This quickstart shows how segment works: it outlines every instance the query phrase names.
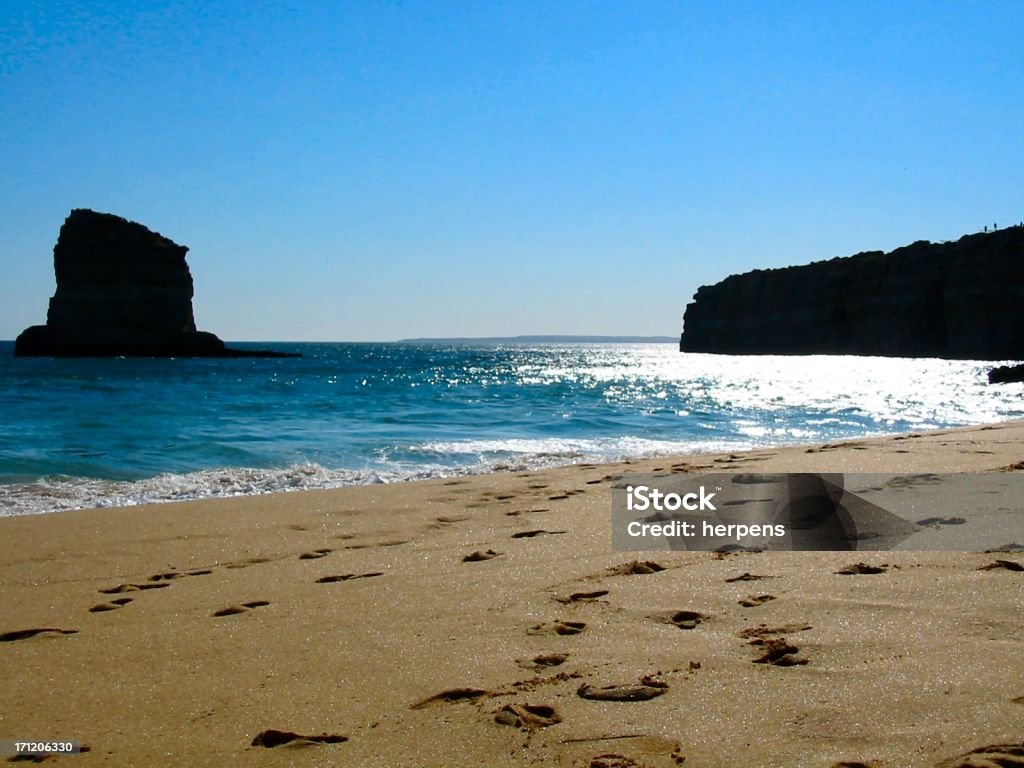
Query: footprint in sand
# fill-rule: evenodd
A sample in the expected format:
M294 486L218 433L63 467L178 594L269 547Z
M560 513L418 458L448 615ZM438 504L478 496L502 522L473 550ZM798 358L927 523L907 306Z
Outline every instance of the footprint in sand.
M506 515L516 517L524 514L539 513L547 512L550 510L547 508L533 508L535 509L521 510L513 510L505 512Z
M845 567L835 572L835 574L840 575L880 574L886 572L889 566L885 563L878 566L871 565L861 562L859 562Z
M599 701L624 702L638 702L647 701L662 695L668 691L668 683L644 676L638 684L611 685L602 687L597 687L585 684L576 691L578 696L585 699Z
M592 758L588 764L588 768L638 768L639 764L633 759L619 753L603 753Z
M146 583L140 584L124 583L114 587L98 590L103 594L117 594L129 592L167 588L172 585L165 583Z
M751 547L735 544L727 544L719 547L714 550L714 554L721 556L732 555L742 553L760 554L766 551L764 547Z
M774 484L785 481L786 475L763 473L740 473L732 476L732 482L738 484L755 485Z
M999 559L992 563L979 567L978 570L987 570L1004 569L1019 572L1024 571L1024 564L1015 561Z
M257 556L234 562L226 563L225 567L229 569L239 569L246 568L253 565L271 562L271 558L261 556Z
M921 474L897 476L887 481L884 485L886 488L890 488L898 490L903 490L923 485L930 485L939 484L943 482L942 478L938 475L933 473L923 473Z
M759 596L750 595L738 601L738 604L744 607L755 607L776 599L774 595L769 594L757 595Z
M558 535L567 533L563 530L549 531L541 529L523 531L512 534L511 538L515 539L526 538L533 538L542 535Z
M1024 545L1016 543L1009 543L994 548L985 550L985 554L999 553L1003 553L1007 554L1024 552Z
M372 543L366 543L347 545L344 549L351 550L356 550L373 548L392 547L404 545L409 543L409 540L386 540Z
M609 590L597 590L589 592L576 592L571 594L567 597L555 598L556 601L565 604L582 601L592 601L609 594Z
M647 575L666 570L664 567L653 561L642 561L634 560L634 561L610 568L607 571L608 575Z
M333 552L335 550L328 548L323 548L321 549L317 549L310 552L302 553L299 557L300 560L304 560L319 559Z
M155 574L148 578L152 582L168 581L189 576L209 575L214 571L207 569L201 570L168 572Z
M667 623L684 630L691 630L696 628L699 624L710 617L697 611L684 610L667 613L651 615L650 618L661 623Z
M784 637L764 639L762 645L763 655L753 660L754 664L767 664L784 667L804 665L808 664L808 660L798 655L799 648L791 643Z
M44 637L50 637L75 634L79 631L75 629L47 628L33 628L7 632L0 634L0 642L13 642L28 639L39 636Z
M444 704L449 704L468 701L474 702L491 693L483 689L464 687L462 688L455 688L446 690L428 697L410 705L410 709L416 710Z
M383 575L383 572L368 572L361 574L346 574L326 576L317 579L315 583L335 583L347 581L355 579L370 578Z
M504 554L502 553L489 549L485 551L476 551L462 558L462 562L479 562L489 560Z
M964 518L960 517L941 518L937 517L929 517L916 522L916 525L921 526L954 525L964 524L968 521Z
M528 660L522 660L518 662L520 666L532 669L539 669L548 668L561 665L567 660L569 655L564 653L547 653L540 654Z
M1024 768L1024 742L1013 744L1004 744L984 746L937 764L937 768Z
M103 612L115 610L124 606L132 602L132 598L118 598L105 603L101 603L94 606L89 609L89 612Z
M562 744L576 742L594 742L613 741L617 744L622 744L634 757L618 752L606 751L588 758L584 757L583 762L577 764L593 768L643 768L647 766L683 765L686 760L677 741L653 736L626 734L617 734L601 738L563 740Z
M304 735L289 731L274 729L267 729L256 735L250 745L255 747L274 748L287 745L294 747L303 746L309 746L326 743L331 744L342 743L348 741L348 736L334 734Z
M750 645L760 648L764 653L753 661L753 663L786 667L804 665L808 663L807 659L797 655L799 648L792 644L784 637L772 637L811 629L811 625L797 623L793 623L775 627L770 627L764 624L742 630L739 634L740 638L748 639Z
M564 636L575 635L583 632L586 627L586 623L577 621L557 621L555 622L539 624L527 629L527 634L532 636L543 635L550 635L554 634Z
M435 518L436 522L447 525L448 524L452 524L464 521L470 518L467 516L439 516Z
M217 611L212 614L213 617L221 617L235 615L247 612L253 609L270 605L269 601L260 600L243 603L239 605L233 605Z
M495 723L511 726L529 731L537 728L550 726L561 722L561 718L553 706L542 705L520 704L507 704L495 714Z
M773 577L750 574L749 572L745 572L742 574L735 577L725 579L725 583L730 583L742 581L750 581L759 580Z
M791 623L773 627L764 624L760 624L755 627L750 627L741 631L738 636L745 639L751 639L751 645L759 645L759 639L774 635L780 635L806 631L812 629L811 625L803 623Z

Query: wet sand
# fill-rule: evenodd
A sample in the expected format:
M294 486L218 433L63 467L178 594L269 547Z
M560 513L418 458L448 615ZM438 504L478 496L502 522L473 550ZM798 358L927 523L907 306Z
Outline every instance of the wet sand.
M89 752L47 759L52 765L427 766L947 766L1024 765L1024 553L1005 552L615 552L610 545L611 482L625 472L1024 472L1024 422L1013 423L839 443L342 489L119 509L88 510L0 520L0 738L81 740ZM972 519L958 528L969 543Z

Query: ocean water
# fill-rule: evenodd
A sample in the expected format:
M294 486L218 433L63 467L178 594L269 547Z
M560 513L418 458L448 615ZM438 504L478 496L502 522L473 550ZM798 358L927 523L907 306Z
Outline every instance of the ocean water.
M14 359L11 342L0 343L0 515L372 483L678 453L728 450L964 425L1024 417L1023 385L988 386L984 375L992 363L891 358L682 355L670 344L489 345L333 344L254 345L304 353L302 359Z

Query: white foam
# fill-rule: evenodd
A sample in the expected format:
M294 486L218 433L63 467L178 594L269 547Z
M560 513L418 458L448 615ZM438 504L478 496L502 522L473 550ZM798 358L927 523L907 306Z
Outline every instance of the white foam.
M369 471L330 470L316 464L303 464L277 470L243 468L201 471L184 474L164 474L151 478L133 481L115 481L62 477L45 478L33 483L0 485L0 516L7 516L96 507L114 507L197 499L229 497L387 482L393 480L385 473Z
M504 471L528 471L585 462L612 462L625 459L713 451L731 451L754 447L753 443L710 441L679 442L626 437L593 440L564 438L444 441L428 442L411 449L424 457L424 461L358 470L326 468L316 463L303 463L280 469L234 468L198 471L184 474L165 474L134 481L116 481L50 476L31 483L0 484L0 517L99 507L119 507L199 499L232 497L394 482ZM454 455L460 458L458 465L445 464L440 459Z

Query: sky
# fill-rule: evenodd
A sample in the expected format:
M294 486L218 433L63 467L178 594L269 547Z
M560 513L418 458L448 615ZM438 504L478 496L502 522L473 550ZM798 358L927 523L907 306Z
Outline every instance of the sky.
M390 340L407 337L539 334L678 335L685 307L698 287L744 271L803 263L925 240L939 241L1024 219L1024 3L1008 2L575 2L404 2L377 0L287 3L198 1L6 3L0 23L0 339L13 339L24 327L42 322L55 287L51 249L68 211L81 207L123 215L189 247L197 325L230 340Z

